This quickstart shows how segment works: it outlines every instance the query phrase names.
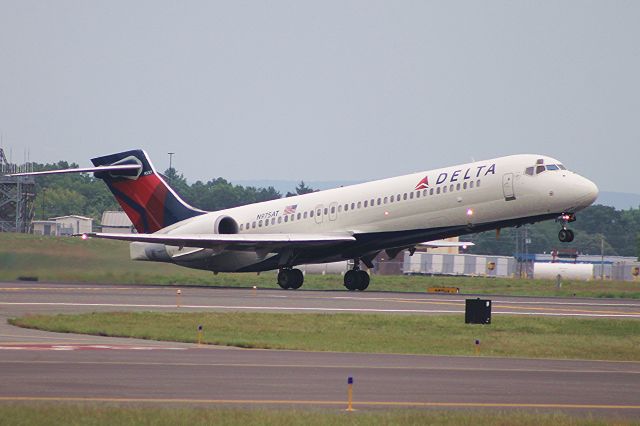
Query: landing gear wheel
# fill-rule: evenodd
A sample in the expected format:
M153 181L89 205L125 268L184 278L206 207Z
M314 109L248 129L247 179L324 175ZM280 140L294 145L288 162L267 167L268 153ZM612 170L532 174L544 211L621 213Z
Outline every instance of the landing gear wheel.
M365 290L368 286L370 282L370 278L368 273L364 271L360 270L348 270L344 277L344 285L349 291L353 291L357 290L361 291Z
M283 289L297 289L301 287L304 281L304 276L301 270L297 269L281 269L278 274L277 281L279 286Z
M290 272L293 278L292 283L291 283L289 288L294 289L299 289L302 285L304 281L304 276L301 270L299 269L291 269Z
M290 287L290 283L291 279L290 271L286 269L281 269L278 274L277 279L278 285L283 289L287 289Z
M568 243L574 240L574 232L568 229L561 229L558 235L559 240L564 243Z
M360 279L359 270L350 270L345 273L344 278L344 286L350 291L354 291L358 289L360 285Z
M366 290L369 285L370 281L370 277L369 274L365 271L359 270L361 271L357 271L360 276L360 284L358 288L359 291L363 291Z

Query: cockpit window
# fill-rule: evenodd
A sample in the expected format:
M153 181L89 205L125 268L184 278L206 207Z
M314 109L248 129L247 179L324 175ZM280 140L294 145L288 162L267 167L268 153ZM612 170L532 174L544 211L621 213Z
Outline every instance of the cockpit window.
M546 166L546 169L551 171L555 170L559 170L559 167L558 166L554 164L551 164Z
M561 164L556 165L562 170L566 170L566 167Z
M545 171L546 170L544 165L539 165L537 166L536 167L536 174L539 174Z
M525 170L525 174L530 176L534 175L534 167L527 167Z

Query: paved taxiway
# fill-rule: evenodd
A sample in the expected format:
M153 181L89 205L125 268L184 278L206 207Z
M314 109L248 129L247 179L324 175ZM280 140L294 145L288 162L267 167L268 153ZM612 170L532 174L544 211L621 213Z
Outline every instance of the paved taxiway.
M50 313L107 310L177 310L175 288L156 287L78 285L58 285L38 283L0 283L0 400L76 400L208 403L325 406L344 408L347 376L354 376L354 407L480 407L556 409L589 411L635 417L640 416L640 363L564 360L546 360L370 354L320 353L313 352L248 350L90 336L60 334L21 329L7 325L6 318L31 313ZM464 311L464 296L366 292L362 293L233 289L182 288L180 310L213 310L355 312L394 312L414 315ZM640 318L640 302L616 300L492 297L494 314L597 316Z

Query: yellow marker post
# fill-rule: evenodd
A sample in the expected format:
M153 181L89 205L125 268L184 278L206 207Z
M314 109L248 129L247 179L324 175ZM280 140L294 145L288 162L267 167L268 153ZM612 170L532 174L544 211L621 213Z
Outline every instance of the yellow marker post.
M179 308L181 305L181 291L179 288L176 292L176 306Z
M253 295L256 296L257 294L257 286L253 286Z
M202 333L203 327L202 325L198 325L198 333L197 331L198 339L198 345L201 345L202 343Z
M353 377L349 376L351 377L348 377L348 402L347 411L353 411L352 403L353 389Z
M478 355L480 354L480 340L476 339L475 342L475 354Z

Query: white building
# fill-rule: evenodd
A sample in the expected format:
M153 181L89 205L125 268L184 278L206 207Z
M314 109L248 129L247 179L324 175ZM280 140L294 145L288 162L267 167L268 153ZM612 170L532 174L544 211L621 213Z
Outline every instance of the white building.
M121 211L105 211L102 216L102 232L107 233L118 233L129 234L134 233L134 229L133 225L131 221L128 217L125 212Z
M56 236L60 235L60 231L61 227L60 224L53 220L32 220L33 232L34 235L52 236Z
M54 221L59 224L60 230L58 235L70 235L77 234L88 233L92 232L93 222L92 218L85 217L77 215L70 215L68 216L64 216L52 218L51 217L50 221Z

